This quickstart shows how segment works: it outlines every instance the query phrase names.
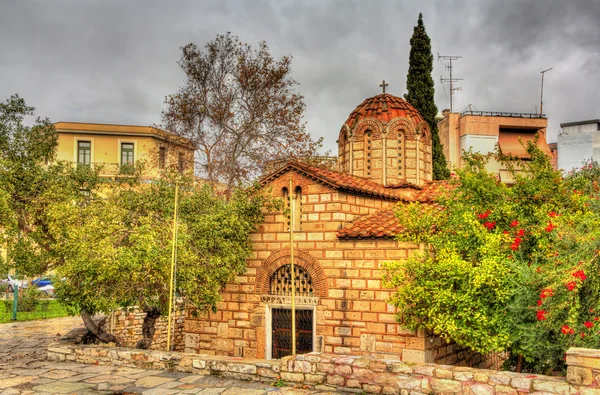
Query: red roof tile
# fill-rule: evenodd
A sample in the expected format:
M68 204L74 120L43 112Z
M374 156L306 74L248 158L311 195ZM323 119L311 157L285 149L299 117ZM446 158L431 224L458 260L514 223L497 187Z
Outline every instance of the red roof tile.
M337 232L337 238L387 238L394 237L401 232L403 228L398 219L394 213L394 207L392 206L370 215L364 216L354 221Z
M413 200L410 196L422 192L419 187L412 185L403 190L399 190L394 188L387 188L382 185L367 179L349 174L331 170L298 162L289 162L284 166L266 176L260 180L260 184L264 185L288 171L293 170L305 175L333 188L359 194L369 195L384 198L390 200Z
M345 122L349 127L353 127L353 125L361 119L369 117L373 117L385 123L397 117L402 117L409 118L416 125L424 121L419 112L410 104L401 98L388 94L381 94L367 99L356 108Z
M360 217L344 227L337 232L337 237L343 239L366 238L394 238L404 230L401 221L395 216L395 205L376 212L376 213ZM436 203L425 204L429 206L439 207Z

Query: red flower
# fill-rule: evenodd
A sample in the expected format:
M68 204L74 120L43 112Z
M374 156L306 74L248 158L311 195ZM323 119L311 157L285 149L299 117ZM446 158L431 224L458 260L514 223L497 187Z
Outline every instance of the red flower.
M550 221L549 220L548 226L544 229L548 232L550 232L555 228L557 227Z
M517 232L517 236L520 237L524 236L524 231L525 230L521 229Z
M558 215L555 211L551 211L548 215L552 218L556 218Z
M541 306L543 302L540 298L537 302L537 305L540 306Z
M574 330L567 325L564 325L561 329L562 333L565 334L574 334Z
M541 299L545 299L546 297L553 296L553 290L551 289L542 289L540 296Z
M574 282L567 282L569 283L565 284L566 288L570 291L571 291L576 287L576 283Z
M483 226L489 230L492 230L495 226L496 222L494 221L495 222L491 222L485 221L487 222L484 222Z
M592 322L588 321L587 320L584 324L585 327L587 328L591 328L595 325Z
M519 247L519 245L514 243L510 245L510 248L514 251L518 249Z
M510 233L506 230L504 230L503 233L504 234L506 235Z
M487 211L481 214L479 214L477 215L479 219L484 219L488 217L491 212L491 210L487 210Z
M519 225L519 221L515 220L513 220L510 225L511 227L515 227Z
M578 270L572 274L572 276L578 278L583 282L587 277L584 272L583 270Z
M581 334L581 338L584 338L585 337L585 333L582 332Z
M538 322L539 321L543 321L547 319L547 317L545 316L548 312L544 310L538 310L536 313Z
M598 321L599 319L599 317L594 317L594 321Z

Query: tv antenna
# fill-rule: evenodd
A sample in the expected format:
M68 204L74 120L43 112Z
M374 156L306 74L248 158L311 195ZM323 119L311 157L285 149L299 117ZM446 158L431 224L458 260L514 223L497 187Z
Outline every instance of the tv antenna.
M453 99L454 91L459 91L463 89L459 87L454 88L454 82L464 80L461 78L453 78L452 71L453 68L452 63L453 60L461 59L463 56L443 56L438 53L438 61L442 59L449 62L445 64L445 68L449 71L449 78L443 78L443 76L440 76L440 80L442 84L449 81L450 89L450 112L453 113Z

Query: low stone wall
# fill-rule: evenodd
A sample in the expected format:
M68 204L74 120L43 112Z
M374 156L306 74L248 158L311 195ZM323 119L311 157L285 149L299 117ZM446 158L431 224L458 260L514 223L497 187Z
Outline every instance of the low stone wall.
M48 359L58 361L70 361L94 364L109 364L203 374L213 374L245 380L273 382L280 378L287 383L306 385L317 389L345 391L354 393L416 395L427 394L514 395L529 393L533 395L559 394L564 395L600 395L600 350L573 348L567 352L567 377L556 377L431 364L419 364L369 358L316 353L286 357L280 360L264 360L147 350L136 350L93 345L82 346L63 340L50 345L48 349Z
M137 341L142 339L142 324L145 317L146 313L136 306L118 310L107 316L102 327L103 330L116 336L122 343L126 347L135 347ZM175 347L175 351L184 351L184 326L185 312L182 308L175 310L175 323L174 332L171 333L172 339L172 343ZM155 324L155 330L154 339L150 348L154 350L165 350L167 345L167 315L159 317Z

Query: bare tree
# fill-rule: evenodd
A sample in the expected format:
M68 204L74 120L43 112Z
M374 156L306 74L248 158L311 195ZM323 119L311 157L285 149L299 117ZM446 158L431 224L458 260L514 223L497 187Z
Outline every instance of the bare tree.
M176 94L168 96L165 101L167 108L162 114L163 128L177 135L190 139L196 148L196 168L212 183L222 183L228 189L251 180L260 174L267 162L289 157L305 157L315 155L321 144L321 140L315 142L310 137L302 120L305 108L303 97L293 89L297 83L291 76L291 57L285 56L278 60L273 58L266 43L262 41L256 51L247 44L241 43L237 37L227 33L206 44L203 51L194 44L189 44L182 48L182 56L179 63L186 76L185 83Z

